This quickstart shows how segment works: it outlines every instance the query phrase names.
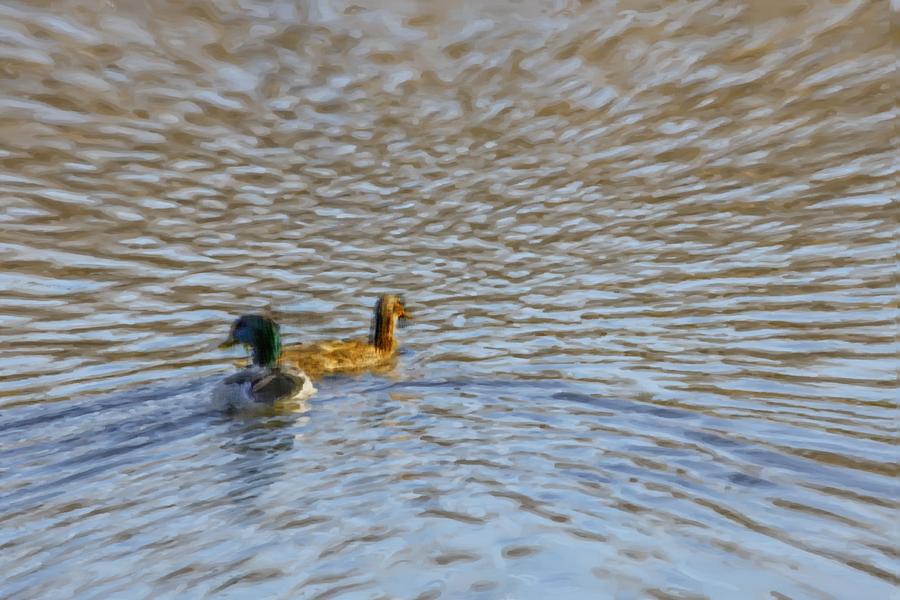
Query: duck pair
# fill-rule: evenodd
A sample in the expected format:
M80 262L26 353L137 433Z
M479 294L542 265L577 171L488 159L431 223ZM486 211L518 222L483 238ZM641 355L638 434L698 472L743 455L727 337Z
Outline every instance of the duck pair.
M333 340L282 346L278 324L267 315L242 315L233 323L228 338L220 347L230 347L240 343L251 349L251 364L219 383L213 391L213 405L218 409L228 411L270 406L280 401L293 399L300 400L310 397L316 390L311 381L324 375L357 372L382 366L389 362L396 353L398 345L395 333L398 319L408 319L401 297L394 295L382 295L375 306L369 339Z

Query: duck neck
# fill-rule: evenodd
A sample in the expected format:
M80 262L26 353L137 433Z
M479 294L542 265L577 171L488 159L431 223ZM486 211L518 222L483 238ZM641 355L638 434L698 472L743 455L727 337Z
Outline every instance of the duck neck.
M252 362L254 366L273 368L277 365L277 361L281 351L281 346L279 330L277 325L273 323L265 323L256 334L254 342L252 346Z
M387 312L383 302L379 301L376 307L373 319L369 342L379 353L391 354L397 349L397 342L395 336L396 320L396 316Z

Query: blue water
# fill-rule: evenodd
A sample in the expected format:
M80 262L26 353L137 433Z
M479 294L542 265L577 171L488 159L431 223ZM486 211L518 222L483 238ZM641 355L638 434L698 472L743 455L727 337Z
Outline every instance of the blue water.
M890 208L896 185L891 22L880 3L752 2L408 3L164 1L141 5L68 2L0 5L0 517L0 598L89 598L408 599L887 598L897 593L896 223ZM317 395L268 415L227 416L209 410L209 392L241 355L216 349L235 315L268 308L278 319L287 342L365 335L376 296L403 292L414 320L399 333L403 352L392 372L322 379Z

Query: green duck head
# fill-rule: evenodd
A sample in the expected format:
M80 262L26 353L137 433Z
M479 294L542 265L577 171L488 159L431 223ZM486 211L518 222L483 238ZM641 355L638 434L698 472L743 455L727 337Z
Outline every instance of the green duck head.
M219 346L225 348L239 343L251 348L253 365L271 368L276 366L278 357L281 352L281 344L279 328L278 324L270 318L262 315L243 315L234 321L228 339Z

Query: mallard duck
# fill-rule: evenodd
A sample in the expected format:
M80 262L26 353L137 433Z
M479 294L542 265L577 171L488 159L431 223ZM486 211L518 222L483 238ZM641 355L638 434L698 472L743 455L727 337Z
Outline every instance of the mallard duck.
M277 359L281 350L279 326L271 318L260 315L243 315L233 322L228 338L220 347L231 347L240 342L252 350L251 364L225 379L214 388L212 398L214 407L220 410L231 411L272 406L278 401L294 399L298 400L310 397L316 391L307 375L293 366L279 364Z
M402 297L391 294L381 296L375 304L369 339L332 340L291 345L286 346L281 356L281 361L301 369L312 377L317 378L327 374L358 372L388 364L397 351L398 344L395 334L398 319L405 319L409 318L403 304Z

